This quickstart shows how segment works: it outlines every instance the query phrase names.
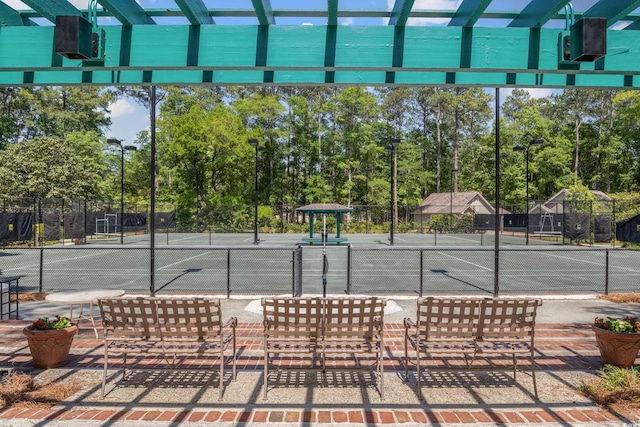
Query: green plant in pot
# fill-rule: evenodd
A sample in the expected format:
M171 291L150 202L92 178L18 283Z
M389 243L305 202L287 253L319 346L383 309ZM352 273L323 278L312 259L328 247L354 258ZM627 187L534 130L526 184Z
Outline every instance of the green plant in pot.
M603 319L596 317L593 324L592 329L595 333L597 345L600 352L602 363L606 365L608 364L624 368L628 368L632 367L640 349L640 323L637 317L628 316L621 320L610 317Z
M23 333L27 338L29 347L35 368L54 368L64 366L67 362L68 356L73 339L77 331L77 326L66 317L56 316L53 321L47 317L41 317L28 326L23 329Z

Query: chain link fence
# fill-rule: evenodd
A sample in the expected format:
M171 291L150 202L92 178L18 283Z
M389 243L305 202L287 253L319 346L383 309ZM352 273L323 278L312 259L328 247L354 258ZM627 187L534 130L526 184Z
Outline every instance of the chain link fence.
M224 295L307 295L311 294L422 295L467 294L479 295L540 294L596 294L626 292L636 292L640 278L640 252L622 249L570 248L507 248L499 250L499 280L496 288L494 268L496 252L487 248L355 248L349 245L324 247L315 246L273 247L164 247L155 249L154 291L160 293L210 293ZM123 289L130 293L150 293L151 275L150 248L138 247L90 245L80 246L5 249L0 255L5 277L20 277L20 292L74 289ZM326 288L322 284L323 253L326 249L328 269Z
M111 201L22 198L13 199L3 198L0 216L0 245L40 246L58 242L72 242L79 243L123 235L149 233L149 205L124 203ZM504 206L500 217L500 229L503 234L566 244L603 244L616 245L616 234L632 241L640 242L640 230L627 230L621 233L620 228L624 221L640 213L639 200L605 200L571 201L563 200L556 203L534 201L533 206L519 205ZM155 215L156 232L170 234L193 233L252 233L254 221L254 206L242 205L206 206L202 204L184 205L158 203ZM461 234L478 234L495 230L495 215L473 205L462 207L450 205L434 206L417 211L415 206L398 205L396 233ZM309 233L308 216L296 211L296 206L279 205L275 206L258 206L259 233ZM386 234L390 228L390 211L388 205L353 205L353 212L344 215L342 222L344 233ZM328 232L335 232L335 218L331 216L327 218Z

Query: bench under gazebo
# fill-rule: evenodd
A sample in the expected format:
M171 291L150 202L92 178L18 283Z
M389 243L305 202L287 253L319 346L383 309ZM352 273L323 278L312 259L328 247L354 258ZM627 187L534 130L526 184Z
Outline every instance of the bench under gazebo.
M352 208L336 203L314 203L296 209L297 212L307 213L309 217L309 238L303 238L302 241L311 245L315 243L319 243L322 244L322 236L318 237L314 237L314 216L319 215L335 215L336 219L336 236L332 238L327 237L327 243L331 243L338 244L347 242L349 239L340 237L341 225L341 217L343 213L349 213L354 212Z

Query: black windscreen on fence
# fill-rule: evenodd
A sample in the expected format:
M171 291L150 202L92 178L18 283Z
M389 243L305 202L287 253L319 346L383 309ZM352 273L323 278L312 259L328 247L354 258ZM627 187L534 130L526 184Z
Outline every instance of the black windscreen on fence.
M503 217L503 226L505 229L514 228L525 228L526 224L526 214L505 214Z
M474 217L474 230L493 230L495 227L495 215L491 214L475 214Z
M598 215L594 217L594 242L603 243L610 242L611 238L611 217L607 215Z
M69 239L84 239L85 220L84 212L72 211L64 214L65 232L65 238Z
M60 239L60 220L59 213L56 209L52 208L41 208L41 218L44 228L43 240L48 241L54 241Z
M168 229L176 227L176 220L174 212L155 212L155 229Z
M125 232L130 231L141 231L147 229L147 217L146 213L125 213L122 222Z
M4 243L8 243L24 241L32 239L33 213L0 213L0 242Z
M589 240L590 236L590 215L587 213L565 213L564 218L563 225L564 237L573 240Z
M623 221L616 224L616 239L620 241L632 242L636 243L640 243L640 214Z

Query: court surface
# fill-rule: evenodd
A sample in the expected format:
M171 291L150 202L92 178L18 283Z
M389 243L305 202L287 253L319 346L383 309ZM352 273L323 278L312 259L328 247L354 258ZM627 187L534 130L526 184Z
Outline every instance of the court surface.
M419 295L442 294L493 295L495 256L493 235L395 234L395 246L389 246L388 235L343 234L351 245L326 246L326 255L329 262L326 291L331 294ZM322 274L323 246L296 245L308 234L260 234L260 244L253 245L253 234L158 234L156 238L154 282L156 293L209 293L225 295L290 294L294 292L296 256L302 261L301 294L319 294L323 293ZM524 237L500 236L498 280L499 294L604 294L606 284L610 292L637 292L640 279L640 252L626 250L564 245L532 239L528 247L524 245ZM22 291L45 290L109 288L149 294L151 279L150 235L126 236L122 246L117 235L109 239L91 240L85 245L52 246L33 249L7 249L0 252L0 266L4 276L19 276Z

